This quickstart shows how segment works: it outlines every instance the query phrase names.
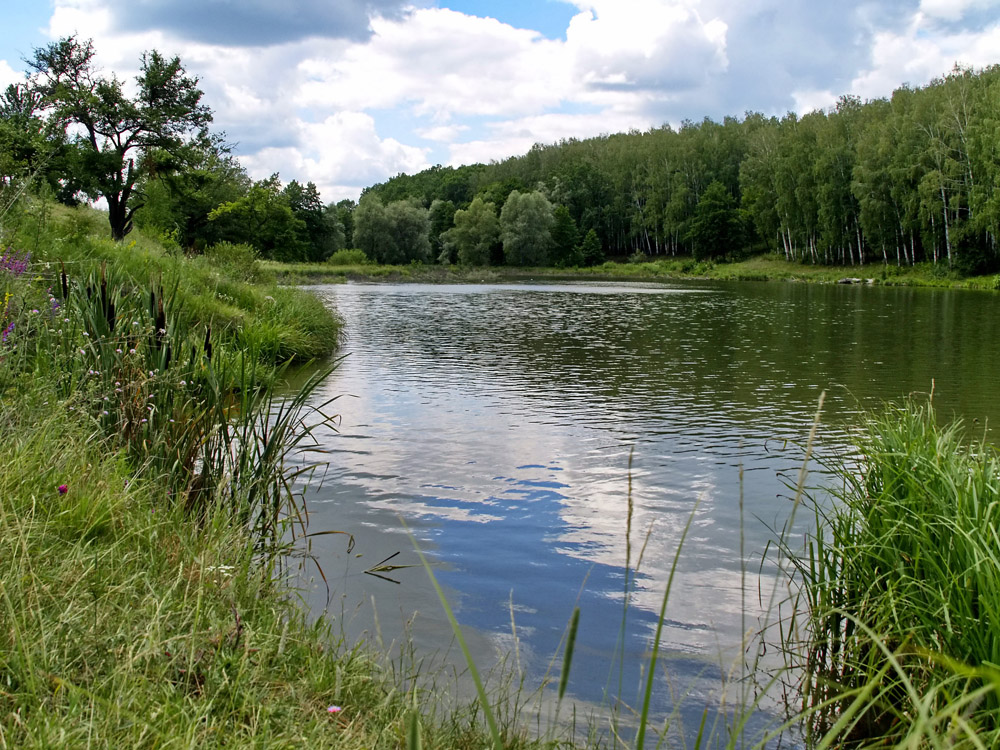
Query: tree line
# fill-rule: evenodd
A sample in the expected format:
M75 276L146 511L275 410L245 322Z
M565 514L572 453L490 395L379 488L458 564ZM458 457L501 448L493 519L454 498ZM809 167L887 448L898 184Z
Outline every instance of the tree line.
M537 191L548 200L563 232L581 237L594 232L602 250L592 256L670 256L689 253L697 258L741 257L756 252L776 252L793 261L849 265L875 260L902 265L928 261L970 272L995 271L1000 265L1000 65L977 71L959 68L921 88L901 86L888 98L866 101L844 95L831 110L777 118L755 113L655 129L535 146L526 154L490 164L453 168L438 166L415 175L400 175L366 190L362 202L374 195L386 204L409 200L431 207L438 201L479 216L483 209L472 202L490 203L499 217L510 194ZM567 259L558 251L549 260Z
M777 118L755 113L653 129L535 146L523 155L488 164L430 168L414 175L400 175L364 190L359 201L324 204L315 184L250 179L221 135L209 131L212 115L197 84L177 59L146 53L131 97L116 76L104 77L95 70L93 44L70 37L39 49L28 63L34 76L0 94L0 185L30 176L58 200L105 199L112 236L120 240L137 224L158 231L185 249L198 250L223 241L251 245L261 256L286 261L322 261L341 248L354 247L380 263L436 262L472 265L588 265L610 258L691 255L698 259L741 258L753 253L776 252L793 261L849 265L877 260L901 265L927 261L972 273L1000 268L1000 65L977 71L959 68L921 88L901 86L890 97L866 101L844 95L831 110Z

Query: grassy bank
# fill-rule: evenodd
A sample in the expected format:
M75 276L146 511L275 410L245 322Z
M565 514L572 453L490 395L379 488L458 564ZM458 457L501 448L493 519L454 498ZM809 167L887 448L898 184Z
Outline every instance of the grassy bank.
M336 265L330 264L294 264L266 263L262 266L281 283L294 284L338 283L350 280L433 283L487 283L530 280L557 280L664 281L688 279L709 279L739 281L776 281L832 284L848 280L853 283L995 290L1000 287L1000 276L964 277L941 266L926 264L900 267L875 263L863 266L831 267L789 262L775 256L760 256L747 260L730 263L697 262L689 258L639 263L607 263L592 267L559 269L553 268L473 267L412 264L404 266L389 266L369 264Z
M111 244L93 213L28 202L4 217L0 288L0 561L0 748L101 747L280 747L397 748L416 730L430 747L484 747L475 711L456 698L448 715L435 715L436 705L419 686L386 668L383 658L344 642L326 619L314 624L281 582L284 545L299 508L285 456L307 446L310 426L323 418L305 408L304 400L324 372L305 384L299 401L272 400L284 363L329 354L338 339L339 322L308 293L277 287L240 248L217 248L205 258L190 260L148 236ZM508 746L517 748L522 740L504 730Z

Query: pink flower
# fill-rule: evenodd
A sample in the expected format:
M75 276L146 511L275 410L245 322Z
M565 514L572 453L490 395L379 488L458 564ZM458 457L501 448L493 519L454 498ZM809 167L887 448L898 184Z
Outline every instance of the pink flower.
M328 713L333 714L338 713L342 711L341 707L334 705L332 705L327 708Z
M68 485L64 484L60 484L57 489L60 495L65 495L68 491Z

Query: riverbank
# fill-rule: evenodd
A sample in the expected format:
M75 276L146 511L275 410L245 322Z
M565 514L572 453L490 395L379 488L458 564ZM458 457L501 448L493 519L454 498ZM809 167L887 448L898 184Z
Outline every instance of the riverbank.
M468 699L456 698L448 716L438 714L426 686L404 682L382 656L344 640L334 619L314 621L283 583L287 534L302 509L285 456L301 447L320 416L303 405L317 378L277 414L270 396L281 378L283 362L327 357L337 346L339 320L309 293L275 286L246 253L235 247L218 248L203 259L189 260L138 231L123 244L106 241L100 215L32 203L6 216L0 278L0 561L0 748L91 747L281 747L394 748L418 732L429 747L482 747L488 743ZM505 728L511 748L522 740Z
M263 263L262 267L281 283L303 285L353 281L415 283L494 283L533 280L589 280L655 282L707 279L737 281L771 281L834 284L838 283L994 290L1000 288L1000 278L996 275L965 277L942 266L919 264L912 266L885 265L881 263L844 267L809 265L791 262L775 256L759 256L747 260L731 263L697 262L689 258L639 263L607 263L592 267L561 269L552 268L472 267L413 264L404 266Z

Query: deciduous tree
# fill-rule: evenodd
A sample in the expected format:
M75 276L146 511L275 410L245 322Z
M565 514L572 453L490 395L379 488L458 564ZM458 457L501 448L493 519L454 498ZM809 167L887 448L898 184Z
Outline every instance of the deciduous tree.
M508 196L500 215L500 225L504 256L506 264L517 266L543 266L548 263L551 238L551 230L554 221L552 207L547 198L540 192L522 193L514 189Z
M188 76L178 57L168 59L155 50L143 54L134 97L126 94L124 85L116 76L106 77L99 75L94 66L95 51L91 41L81 42L75 37L69 37L37 50L28 64L35 72L33 90L40 95L40 105L53 131L68 132L82 153L80 176L84 192L92 198L103 197L107 203L112 238L122 240L132 228L132 216L142 205L142 197L135 188L141 178L165 173L178 168L185 146L211 122L211 110L200 102L202 95L197 78Z

